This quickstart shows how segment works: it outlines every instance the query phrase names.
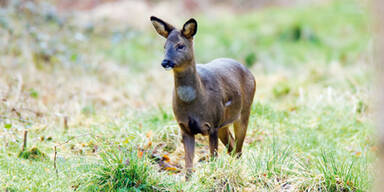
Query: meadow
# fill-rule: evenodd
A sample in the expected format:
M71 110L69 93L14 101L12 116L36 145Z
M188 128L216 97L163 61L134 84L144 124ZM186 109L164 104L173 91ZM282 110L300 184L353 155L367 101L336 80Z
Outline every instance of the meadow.
M372 29L367 5L361 1L337 0L321 3L296 6L271 7L238 13L224 12L220 17L212 17L203 13L194 15L200 25L195 40L195 55L199 63L204 63L218 57L230 57L240 61L250 69L256 78L257 86L242 157L238 159L226 153L224 145L219 144L219 157L211 161L208 157L208 139L202 136L197 137L194 172L190 181L185 181L183 169L183 150L180 133L171 108L173 81L171 72L164 71L160 64L163 57L163 39L155 33L149 20L144 29L121 25L113 25L103 21L95 23L79 24L76 15L57 15L52 5L45 3L32 3L10 5L0 11L0 191L292 191L368 191L373 187L377 146L373 114L375 108L374 87L375 73L372 67ZM162 169L158 162L165 161L173 165L172 169ZM27 130L27 144L23 152L24 134ZM178 27L189 18L185 17L177 23Z

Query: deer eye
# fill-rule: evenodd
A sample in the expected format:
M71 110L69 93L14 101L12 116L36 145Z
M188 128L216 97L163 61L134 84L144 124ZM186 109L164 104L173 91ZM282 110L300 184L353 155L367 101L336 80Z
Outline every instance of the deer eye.
M179 50L181 50L185 48L185 45L181 44L177 45L176 49Z

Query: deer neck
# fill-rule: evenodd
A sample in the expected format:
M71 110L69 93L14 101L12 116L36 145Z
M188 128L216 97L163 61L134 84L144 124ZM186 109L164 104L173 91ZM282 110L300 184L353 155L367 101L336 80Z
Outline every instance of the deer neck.
M175 88L177 99L178 99L184 102L189 103L194 101L198 98L202 96L204 92L200 77L199 76L196 69L196 65L194 61L192 61L188 66L188 67L181 70L174 70L174 74Z

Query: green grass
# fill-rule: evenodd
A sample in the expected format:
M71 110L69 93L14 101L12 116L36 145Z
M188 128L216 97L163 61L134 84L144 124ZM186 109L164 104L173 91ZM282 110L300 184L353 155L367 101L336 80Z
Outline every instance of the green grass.
M71 16L61 25L60 16L48 17L46 12L25 11L21 14L13 7L0 11L0 36L9 40L7 45L0 40L1 54L5 61L0 66L0 190L17 191L279 191L370 191L374 181L376 153L376 137L373 118L374 106L371 94L374 72L366 65L371 63L371 33L369 29L369 15L364 5L356 1L337 1L315 5L268 8L251 12L214 18L203 14L197 15L199 30L195 40L197 61L206 62L216 57L232 57L246 64L257 78L257 88L242 157L238 159L227 154L224 146L220 144L218 158L214 160L205 160L209 153L207 138L197 136L194 172L190 181L184 181L184 173L174 173L161 170L150 154L167 155L175 165L183 167L183 147L180 141L181 137L171 109L172 75L163 71L159 64L163 53L162 46L165 41L154 32L129 28L123 30L114 28L106 24L95 24L92 31L87 27L75 25ZM28 145L23 155L19 157L22 144L24 130L28 130ZM54 146L57 146L56 170L54 166ZM143 150L143 156L139 157L138 152ZM36 27L32 30L28 23Z
M283 10L279 8L273 8L268 10L236 17L221 17L213 22L209 19L205 20L202 18L200 34L196 38L197 55L205 62L209 61L212 57L218 57L229 56L243 61L252 54L256 55L256 62L271 65L297 66L307 62L329 62L335 60L348 64L355 61L360 55L358 53L365 49L369 36L367 22L367 15L363 12L364 8L360 4L350 3L346 3L346 1L338 1L320 6L307 7L303 8L301 7ZM216 50L213 54L203 49ZM205 32L207 34L215 34L215 37L209 36L204 36Z
M93 174L91 174L90 178L84 181L85 185L83 186L80 184L84 191L160 191L166 189L164 184L160 183L160 178L158 175L154 175L151 167L151 163L145 155L143 158L138 158L137 151L130 150L126 150L116 151L111 150L100 154L102 160L102 164L95 169Z
M346 1L337 1L320 5L285 9L277 8L272 8L252 13L248 13L234 17L230 15L215 18L204 16L198 17L199 30L195 38L195 51L198 62L205 63L217 57L229 57L234 58L250 66L257 63L272 69L281 66L298 67L304 63L312 62L321 63L328 63L332 61L339 61L343 64L350 64L365 56L360 53L365 50L370 39L368 23L369 18L363 5ZM154 33L150 36L146 33L128 30L114 32L111 38L112 43L107 48L107 56L134 68L144 70L143 66L149 66L145 63L154 61L146 55L160 58L162 54L162 45L164 40ZM182 27L180 22L177 27Z
M17 156L21 158L28 159L37 160L46 158L46 155L37 148L35 147L27 151L20 151L19 155Z

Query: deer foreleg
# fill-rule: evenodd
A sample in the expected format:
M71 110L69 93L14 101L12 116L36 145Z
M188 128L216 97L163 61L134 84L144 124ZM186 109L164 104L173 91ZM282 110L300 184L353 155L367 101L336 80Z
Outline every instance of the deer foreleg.
M185 164L186 174L186 178L187 180L190 176L192 172L194 155L195 141L194 135L191 135L184 133L182 135L182 141L184 146L185 156Z
M209 145L211 157L215 157L217 156L218 146L218 132L219 131L215 130L210 133L209 134Z

